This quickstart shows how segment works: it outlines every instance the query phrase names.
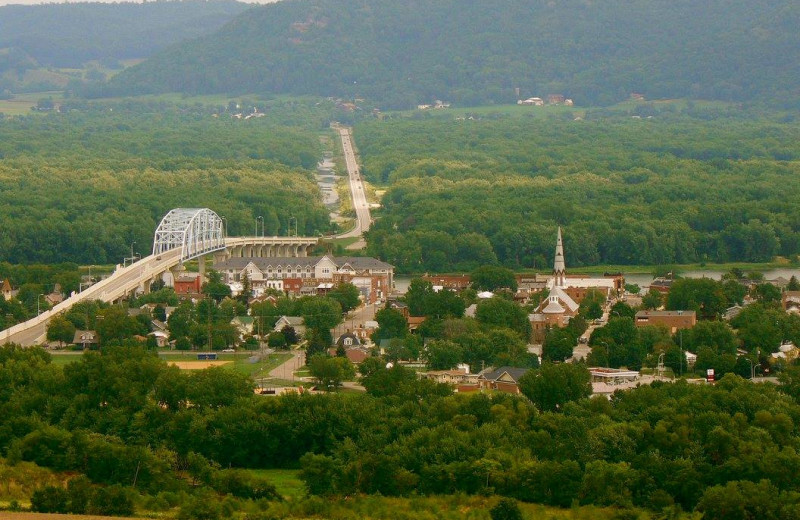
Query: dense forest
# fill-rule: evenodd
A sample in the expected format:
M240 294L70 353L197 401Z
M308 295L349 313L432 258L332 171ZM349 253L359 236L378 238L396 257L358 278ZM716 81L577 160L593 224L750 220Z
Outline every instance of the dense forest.
M62 106L64 113L0 120L0 258L13 263L38 262L119 263L133 252L149 255L153 234L161 218L174 207L208 207L225 217L229 235L253 234L256 217L263 216L266 234L286 234L289 217L296 216L299 233L312 236L329 230L330 223L312 173L322 152L317 132L281 124L280 109L274 119L268 116L246 120L232 118L223 105L215 118L206 106L193 110L164 103L123 102L98 106L75 104Z
M701 110L691 106L680 113L674 106L640 105L633 112L655 116L609 116L589 111L582 120L567 112L548 117L476 116L478 118L423 117L359 123L354 130L366 178L387 189L375 225L368 234L369 251L407 272L438 271L467 271L495 261L512 268L549 269L558 224L563 227L567 266L689 263L693 262L770 261L778 254L791 259L800 253L800 185L795 181L800 170L800 129L794 121L747 120L732 113Z
M11 5L0 7L0 70L0 74L8 70L20 71L20 67L27 68L31 66L80 68L86 61L99 60L112 65L123 59L144 58L177 42L214 32L250 6L231 0L215 0L207 1L191 0L136 3L53 3L45 5Z
M796 107L800 99L800 80L796 65L800 60L800 6L789 0L724 1L608 0L602 2L530 0L411 0L398 3L390 0L301 0L259 7L244 13L216 33L171 48L113 78L107 88L94 90L92 96L161 92L216 93L272 92L371 99L384 108L406 108L439 99L466 106L513 102L534 95L563 94L582 106L614 104L635 92L650 98L693 98L764 102Z
M138 347L117 347L84 354L80 360L59 368L43 350L0 347L0 443L1 463L30 470L37 466L70 473L70 485L44 485L32 499L37 510L108 511L109 507L166 512L181 504L180 518L223 518L234 518L256 505L265 515L247 518L284 518L274 487L240 468L297 467L311 495L345 497L362 494L405 496L468 494L505 495L522 501L564 507L581 504L616 507L618 518L636 518L634 505L677 519L679 511L702 511L707 519L754 518L798 518L798 368L786 369L783 386L755 385L731 374L714 386L664 382L616 393L610 401L603 397L587 399L588 371L580 365L544 365L521 379L524 397L505 394L451 395L449 388L421 379L404 367L386 368L381 361L361 367L367 395L339 394L268 398L255 395L243 375L217 368L187 374ZM293 517L324 515L326 501L317 501L317 510ZM558 395L561 403L551 408L539 395ZM199 502L206 502L211 512L201 516ZM108 501L104 493L114 493L117 501ZM730 517L730 510L743 511L742 516Z

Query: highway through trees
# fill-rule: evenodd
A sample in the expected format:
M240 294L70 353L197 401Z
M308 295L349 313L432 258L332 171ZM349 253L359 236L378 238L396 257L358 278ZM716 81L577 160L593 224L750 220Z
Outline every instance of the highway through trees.
M372 222L371 218L369 205L367 201L363 183L352 144L351 130L346 127L338 127L338 131L341 139L344 158L346 164L347 172L353 207L356 215L356 223L353 229L344 233L337 235L338 238L362 237L364 232L368 231Z

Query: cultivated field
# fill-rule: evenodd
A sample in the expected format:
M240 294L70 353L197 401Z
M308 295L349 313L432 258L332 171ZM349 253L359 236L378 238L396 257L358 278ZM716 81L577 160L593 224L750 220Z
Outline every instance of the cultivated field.
M17 513L2 511L0 511L0 520L104 520L117 519L121 517L113 517L89 515L65 515L57 514L35 513ZM126 517L126 520L145 520L130 517Z

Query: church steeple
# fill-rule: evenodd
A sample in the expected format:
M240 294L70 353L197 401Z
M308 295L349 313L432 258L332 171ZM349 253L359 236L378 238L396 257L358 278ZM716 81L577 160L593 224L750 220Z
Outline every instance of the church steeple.
M554 287L564 287L566 273L564 256L561 229L559 225L558 229L553 272L554 278Z

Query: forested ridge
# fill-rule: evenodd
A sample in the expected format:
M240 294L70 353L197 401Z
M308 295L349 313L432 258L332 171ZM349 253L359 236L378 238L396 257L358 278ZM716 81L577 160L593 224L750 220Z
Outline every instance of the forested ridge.
M63 504L74 504L79 483L87 494L99 486L127 501L129 508L168 511L178 502L187 513L201 500L218 502L223 494L227 518L236 518L250 499L262 499L257 508L273 512L275 494L269 483L237 471L241 468L299 467L310 495L348 497L362 493L401 496L463 493L510 496L523 501L565 507L575 504L611 505L621 511L636 505L673 519L682 511L704 511L706 520L727 519L730 509L745 511L743 518L793 519L798 514L798 439L797 368L787 368L783 386L753 384L731 374L714 386L660 383L614 394L613 398L571 399L553 411L541 410L525 397L502 394L451 395L448 387L423 380L403 367L385 368L381 361L362 368L368 395L317 395L268 398L254 395L244 376L217 368L187 374L140 348L116 346L99 353L91 352L63 368L51 364L49 355L38 349L0 348L0 378L7 382L0 391L0 451L10 464L28 463L70 473L77 484L49 493L65 497ZM548 379L561 370L589 375L581 365L544 365L541 373ZM247 518L284 518L287 513L266 515ZM219 503L216 516L182 516L178 518L219 518Z
M208 93L274 92L355 98L364 97L386 108L406 108L440 99L464 106L514 102L519 98L562 94L583 106L614 104L635 92L650 98L692 98L763 102L797 107L800 95L797 64L800 60L800 6L789 0L724 1L608 0L604 2L528 0L414 0L399 2L388 0L299 0L258 7L239 16L218 32L171 48L114 77L106 89L95 89L91 95L165 92Z
M121 103L66 113L0 120L0 258L10 262L41 262L118 263L131 252L131 243L136 241L135 252L148 255L159 220L174 207L208 207L225 216L229 235L253 234L255 218L263 215L266 234L286 233L288 218L296 216L300 234L315 235L328 230L330 223L311 172L321 154L318 134L307 129L285 126L266 117L244 121L225 116L214 119L208 109L193 111L166 104Z
M0 51L0 72L23 69L38 65L48 67L80 67L89 60L102 60L108 63L131 58L144 58L172 44L215 31L236 15L247 9L249 5L231 0L213 0L209 1L167 1L136 3L54 3L43 5L9 5L0 7Z
M354 130L366 178L387 188L375 225L368 234L369 251L405 271L464 271L495 261L512 268L549 268L557 225L562 225L568 266L690 263L694 262L771 261L777 254L791 258L800 253L800 209L797 176L800 171L799 129L796 123L721 117L694 117L644 106L654 118L596 117L588 113L584 121L568 118L488 117L476 120L449 117L397 119L359 123Z

